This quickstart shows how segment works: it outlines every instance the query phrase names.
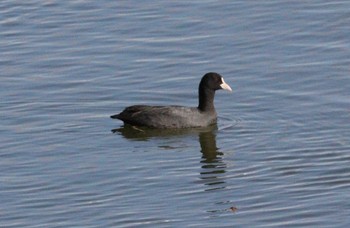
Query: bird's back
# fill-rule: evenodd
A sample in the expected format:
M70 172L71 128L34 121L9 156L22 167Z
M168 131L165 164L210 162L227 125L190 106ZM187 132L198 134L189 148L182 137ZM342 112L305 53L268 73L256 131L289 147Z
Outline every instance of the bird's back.
M200 112L197 108L193 107L173 106L156 106L136 105L125 108L121 113L110 117L119 119L126 123L131 125L151 127L152 128L178 128L201 127L205 127L210 125L216 123L216 112L206 113Z

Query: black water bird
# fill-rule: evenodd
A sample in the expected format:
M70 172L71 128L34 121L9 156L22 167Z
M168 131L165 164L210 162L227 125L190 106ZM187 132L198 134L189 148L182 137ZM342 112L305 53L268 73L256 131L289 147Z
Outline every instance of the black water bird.
M136 126L142 126L151 128L168 129L188 128L205 127L209 126L217 122L217 114L214 105L214 101L215 91L221 89L232 91L231 87L227 84L225 82L222 76L217 73L211 72L204 75L201 80L198 88L199 102L198 107L170 106L158 106L136 105L125 108L121 113L112 116L110 118L122 120L124 123Z

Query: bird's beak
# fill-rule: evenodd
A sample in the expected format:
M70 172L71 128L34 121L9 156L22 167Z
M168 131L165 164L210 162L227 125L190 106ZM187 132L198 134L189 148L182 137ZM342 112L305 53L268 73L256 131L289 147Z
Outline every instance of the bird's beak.
M223 89L226 90L233 92L232 91L231 87L227 84L225 82L223 78L221 78L222 82L223 83L219 86Z

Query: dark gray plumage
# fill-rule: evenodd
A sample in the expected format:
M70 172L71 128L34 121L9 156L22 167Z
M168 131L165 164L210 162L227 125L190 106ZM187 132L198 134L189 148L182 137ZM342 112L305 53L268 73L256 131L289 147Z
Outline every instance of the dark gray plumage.
M215 91L219 89L232 90L228 84L226 84L222 76L216 73L211 72L204 75L201 80L198 88L199 98L199 103L198 107L168 106L158 106L136 105L125 108L121 113L111 116L112 119L121 119L124 123L137 126L143 126L153 128L183 128L206 127L210 125L215 124L217 120L217 116L214 105L214 101Z

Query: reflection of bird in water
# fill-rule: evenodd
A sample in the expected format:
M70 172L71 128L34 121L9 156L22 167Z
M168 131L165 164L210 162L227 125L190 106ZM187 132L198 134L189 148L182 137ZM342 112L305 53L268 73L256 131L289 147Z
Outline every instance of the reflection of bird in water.
M193 135L194 134L199 136L199 141L201 149L202 156L200 161L202 165L202 172L200 172L200 178L205 182L204 184L208 186L216 185L207 190L213 190L225 188L222 184L226 183L225 182L222 176L225 172L226 166L222 159L223 153L218 151L216 144L216 137L217 125L213 125L209 127L203 128L175 129L153 129L133 126L126 124L124 126L118 129L113 129L112 132L121 134L124 137L130 140L135 140L142 141L147 140L150 138L157 138L179 136Z
M199 139L201 147L202 157L201 161L203 170L200 174L201 174L201 179L204 180L206 185L221 185L226 182L219 175L225 173L226 165L223 161L222 158L223 153L218 151L218 149L216 146L216 136L214 132L204 132L199 134ZM207 190L214 190L223 188L226 186L217 186L215 187Z
M158 138L162 137L183 136L194 134L199 134L202 132L211 132L216 130L217 129L217 125L212 125L208 127L202 128L195 128L173 129L153 129L145 127L138 127L126 124L122 127L117 129L114 129L110 130L114 133L119 133L128 139L141 140L146 140L150 138L156 137Z

